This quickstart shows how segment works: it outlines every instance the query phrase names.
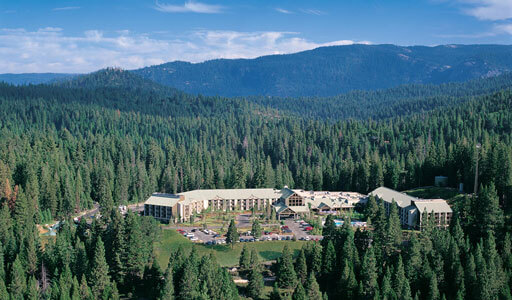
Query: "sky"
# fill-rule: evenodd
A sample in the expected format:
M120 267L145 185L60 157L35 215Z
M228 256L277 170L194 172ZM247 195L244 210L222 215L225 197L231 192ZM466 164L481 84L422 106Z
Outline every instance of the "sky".
M132 69L178 60L196 62L219 58L252 58L264 55L292 53L332 45L348 45L356 43L374 44L421 45L433 46L443 44L512 44L512 0L272 0L58 0L0 0L0 73L56 72L61 73L86 73L110 66Z

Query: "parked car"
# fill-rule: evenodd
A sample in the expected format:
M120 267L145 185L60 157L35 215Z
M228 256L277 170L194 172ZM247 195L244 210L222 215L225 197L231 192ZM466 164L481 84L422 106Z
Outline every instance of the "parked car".
M313 229L313 227L309 226L307 227L305 227L305 231L312 231Z

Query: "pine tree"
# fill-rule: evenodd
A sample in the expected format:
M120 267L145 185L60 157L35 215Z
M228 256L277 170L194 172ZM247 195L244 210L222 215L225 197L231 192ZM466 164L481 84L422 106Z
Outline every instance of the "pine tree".
M381 287L381 293L382 299L389 300L395 299L397 298L395 293L391 285L391 274L389 268L388 268L382 280Z
M120 298L120 297L116 282L113 282L109 297L108 299L111 300L119 300Z
M226 236L226 242L232 246L233 249L235 243L238 242L239 238L239 234L236 227L235 222L233 219L231 219Z
M269 300L280 300L282 299L281 294L278 287L277 283L275 283L273 287L273 289L269 296Z
M9 299L9 295L5 284L4 280L0 279L0 299Z
M378 212L379 208L375 196L371 195L368 198L367 204L365 208L365 214L366 218L370 218L371 221L374 222Z
M174 292L173 271L172 266L170 263L166 270L164 277L164 282L161 289L159 299L162 300L174 300Z
M239 262L239 267L241 272L245 272L245 271L249 270L250 260L250 253L247 247L247 244L244 244L242 251L240 255Z
M39 298L39 286L37 281L34 276L31 276L28 282L27 291L27 293L25 299L34 300L38 300Z
M304 249L301 249L295 263L295 270L298 279L301 284L304 284L306 281L308 273L307 268L306 259Z
M110 284L109 269L105 257L105 251L103 241L99 236L95 248L93 261L90 272L89 278L90 282L92 295L97 299L102 295L105 290L109 288Z
M24 297L26 290L26 282L25 271L23 270L22 263L19 256L17 256L12 266L11 271L11 279L9 284L8 289L11 299L16 300L20 299L24 299Z
M74 275L73 280L71 295L71 300L80 300L80 283L79 285L76 275L75 277Z
M336 259L336 251L333 242L329 241L326 246L323 254L322 265L322 283L327 287L334 287L335 283L333 279L335 267Z
M85 275L82 275L80 286L80 299L94 299L93 295L90 288L89 288Z
M4 282L5 285L6 275L4 264L4 252L2 242L0 242L0 281Z
M252 265L249 275L249 281L247 289L248 291L249 296L253 298L254 299L260 299L263 293L264 283L262 274L260 273L260 269L259 265L255 264L256 265Z
M256 252L258 251L254 248L251 249L250 258L250 266L251 268L255 266L259 269L261 269L258 252Z
M312 272L309 276L307 283L307 296L309 300L321 300L323 299L321 291L316 279L313 273Z
M309 298L306 296L306 292L301 282L299 282L296 287L292 295L292 300L306 300Z
M196 269L193 262L189 259L185 263L182 276L180 280L179 291L178 296L179 294L179 299L184 300L194 299L198 296L199 292L199 285L198 285Z
M376 261L374 251L372 247L367 250L364 256L361 269L361 279L360 283L362 287L362 290L360 290L360 297L363 299L373 299L375 293L378 289L378 285L377 278L378 277L377 270Z
M481 238L486 237L488 231L497 232L502 229L504 222L503 212L499 205L499 199L494 184L492 182L487 186L481 187L477 198L474 199L473 208L473 214L475 218L475 225L478 236L476 237Z
M390 209L389 216L386 221L386 225L383 238L382 247L384 247L384 251L387 256L390 256L393 252L397 250L398 246L401 244L402 234L401 230L397 204L393 201Z
M258 219L255 218L253 221L252 226L251 233L255 239L259 239L261 237L262 233L262 229Z
M284 288L294 288L296 281L296 276L293 265L293 261L291 253L287 245L285 245L283 249L282 256L278 259L277 274L277 282L279 287Z
M429 300L438 300L440 299L440 295L438 287L437 277L435 273L433 273L430 279L427 297L426 299Z
M309 255L308 262L308 269L309 273L311 273L320 274L321 270L322 262L322 249L319 243L313 243L312 245L311 251Z
M147 247L145 242L144 244L144 236L141 228L140 219L133 213L129 212L126 216L125 223L126 245L125 243L126 262L125 260L124 265L126 271L127 283L135 287L139 281L143 278L145 266L145 262L147 253Z
M393 288L398 299L402 299L403 295L402 294L405 288L403 285L408 284L407 279L405 275L405 271L401 255L399 255L398 258L397 264L395 268L395 271L392 278ZM410 296L410 289L409 291L409 298ZM384 291L381 292L384 294Z
M354 269L351 261L345 258L342 264L343 268L341 274L339 287L340 287L339 291L341 294L341 298L346 299L352 299L356 294L358 285L354 271Z

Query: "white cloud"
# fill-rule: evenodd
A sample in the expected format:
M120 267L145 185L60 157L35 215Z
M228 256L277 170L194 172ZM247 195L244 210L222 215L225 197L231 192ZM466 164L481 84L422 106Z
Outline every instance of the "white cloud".
M504 33L512 35L512 23L508 23L510 24L503 24L495 25L495 31L499 33Z
M162 12L173 13L199 13L212 14L221 13L224 11L224 7L219 5L214 5L197 2L189 0L182 5L167 4L156 2L155 9Z
M319 16L327 14L323 11L315 9L301 9L301 13L302 12L306 14L316 15Z
M65 35L63 29L48 27L32 31L28 31L24 29L0 29L0 69L2 73L49 72L83 73L110 66L115 66L131 69L178 60L197 62L218 58L252 58L264 55L290 53L307 50L323 46L342 45L348 45L356 43L350 40L341 40L323 43L314 42L303 37L298 33L288 32L276 32L198 31L188 33L185 37L157 38L148 34L137 34L129 31L107 32L96 30L89 30L80 35L74 36Z
M512 0L458 0L461 2L469 6L470 7L465 8L464 12L481 20L490 20L495 21L500 20L504 20L512 18Z
M293 14L293 12L282 8L275 8L276 11L284 14Z
M82 7L74 6L69 6L67 7L62 7L54 8L53 11L60 11L75 10L79 9Z

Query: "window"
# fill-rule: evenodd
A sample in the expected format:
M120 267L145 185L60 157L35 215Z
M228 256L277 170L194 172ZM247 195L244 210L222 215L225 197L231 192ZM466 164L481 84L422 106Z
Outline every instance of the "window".
M288 205L291 206L303 206L303 198L297 195L298 194L294 194L288 198Z

